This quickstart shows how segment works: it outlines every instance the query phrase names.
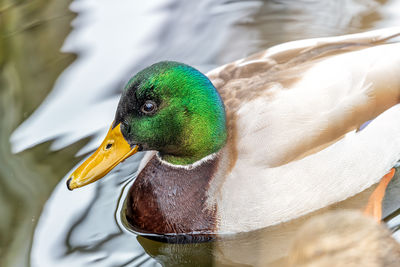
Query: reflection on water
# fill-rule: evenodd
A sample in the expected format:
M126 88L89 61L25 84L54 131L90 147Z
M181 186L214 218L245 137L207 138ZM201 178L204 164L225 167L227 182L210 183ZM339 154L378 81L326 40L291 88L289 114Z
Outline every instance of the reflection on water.
M113 118L120 90L131 74L157 61L168 59L185 62L204 71L282 42L305 38L343 34L399 24L400 17L398 13L400 1L347 0L325 1L294 0L256 1L183 1L173 0L139 1L122 0L117 3L104 0L93 1L87 0L74 1L70 7L77 15L73 22L73 30L69 33L69 23L75 17L67 8L69 1L55 1L37 0L23 5L20 1L7 0L0 2L0 125L0 212L3 216L0 220L0 266L7 266L59 266L128 266L165 264L169 266L196 265L209 266L211 262L222 265L257 265L268 262L280 263L280 257L286 253L287 241L302 219L283 226L221 239L213 243L177 245L165 244L137 237L125 229L119 221L124 193L135 175L141 156L135 156L119 166L99 183L72 192L66 191L65 180L74 165L99 144ZM74 62L72 54L61 54L57 52L68 34L61 50L79 55ZM351 207L359 205L355 199L345 204Z
M59 50L63 40L70 30L70 22L74 16L68 9L69 1L32 1L28 4L17 4L17 1L5 0L0 2L0 167L0 266L28 266L29 256L33 231L40 215L41 210L53 188L68 169L72 167L77 161L74 156L80 144L55 153L53 158L48 158L48 145L44 144L33 149L17 155L12 155L9 139L12 131L36 109L52 88L54 81L64 68L70 64L74 58L71 54L61 54Z

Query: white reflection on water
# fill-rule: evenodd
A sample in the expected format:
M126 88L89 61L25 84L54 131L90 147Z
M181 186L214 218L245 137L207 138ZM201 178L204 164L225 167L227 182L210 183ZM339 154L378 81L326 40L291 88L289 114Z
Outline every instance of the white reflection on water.
M116 216L120 216L116 212L119 196L118 192L131 180L141 157L127 159L127 164L121 165L101 182L102 186L90 185L85 188L71 192L67 190L64 182L58 184L47 203L35 232L31 255L32 266L100 266L122 266L131 262L137 263L144 261L151 266L155 264L144 251L136 240L136 236L125 232L116 222ZM121 176L125 178L121 182Z
M102 0L79 0L70 7L79 14L73 23L74 29L66 40L63 50L78 53L79 57L58 79L53 90L38 109L13 134L11 138L14 153L53 139L51 150L61 149L88 136L94 137L79 153L86 153L98 145L112 121L119 96L118 92L131 74L150 64L163 59L171 59L191 64L203 71L260 50L278 42L303 38L332 35L400 24L398 12L400 1L389 1L383 5L373 0L361 1L353 0L325 1L198 1L194 2L171 0L141 1L121 0L117 2ZM67 191L64 178L54 190L44 209L35 232L31 256L32 266L106 266L141 263L154 264L143 251L134 235L125 233L117 224L115 218L119 194L135 173L140 157L135 157L118 167L99 183L71 192ZM374 17L367 21L368 16Z
M146 1L141 2L139 9L136 2L128 0L120 1L117 5L112 1L100 1L86 0L73 2L71 9L80 14L73 22L74 29L66 40L63 48L65 52L79 53L79 57L58 79L54 88L50 94L29 119L19 126L12 136L13 152L18 152L43 142L56 138L51 148L57 150L69 145L85 137L96 134L97 136L81 153L91 150L98 144L99 140L112 121L119 96L114 90L114 96L110 96L113 90L121 85L121 81L129 79L128 72L134 63L142 60L155 48L154 38L159 35L160 25L164 22L166 13L156 11L162 6L168 3L168 0Z

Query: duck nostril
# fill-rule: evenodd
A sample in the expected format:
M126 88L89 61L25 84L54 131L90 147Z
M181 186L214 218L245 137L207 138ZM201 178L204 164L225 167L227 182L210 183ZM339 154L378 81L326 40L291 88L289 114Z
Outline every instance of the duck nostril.
M66 183L68 190L72 191L71 187L70 189L70 184L72 180L72 178L69 178Z
M108 143L105 148L105 150L109 150L111 148L113 144L112 143Z

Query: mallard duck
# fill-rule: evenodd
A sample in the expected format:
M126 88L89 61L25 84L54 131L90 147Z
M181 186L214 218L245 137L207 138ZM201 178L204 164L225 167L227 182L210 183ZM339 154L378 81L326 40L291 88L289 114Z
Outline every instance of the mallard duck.
M294 242L289 254L289 266L303 267L324 267L347 266L382 267L399 266L400 258L400 244L393 239L389 230L384 226L379 224L371 218L362 215L362 213L354 210L343 210L325 214L314 218L301 227L295 237Z
M156 63L134 75L124 88L114 119L107 135L98 149L73 172L66 184L70 190L92 183L105 175L119 163L139 151L147 151L141 163L137 177L131 188L126 200L126 218L132 228L142 234L172 235L177 234L213 234L245 232L285 222L353 196L379 182L391 169L400 158L400 44L390 40L400 34L400 28L391 28L352 35L296 41L275 46L265 51L220 67L205 75L194 68L182 63L167 61Z

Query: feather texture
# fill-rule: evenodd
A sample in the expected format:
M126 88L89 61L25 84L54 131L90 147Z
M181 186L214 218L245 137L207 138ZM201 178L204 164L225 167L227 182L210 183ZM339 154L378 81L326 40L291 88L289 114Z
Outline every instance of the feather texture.
M218 231L223 232L235 232L248 231L284 222L350 197L366 189L380 180L400 158L400 43L390 42L391 38L400 35L400 28L392 28L353 35L297 41L273 47L262 53L234 62L211 71L208 75L221 94L226 107L229 134L228 143L222 151L219 171L213 180L208 193L208 201L210 205L216 204L218 211ZM355 131L368 120L373 120L361 131Z

